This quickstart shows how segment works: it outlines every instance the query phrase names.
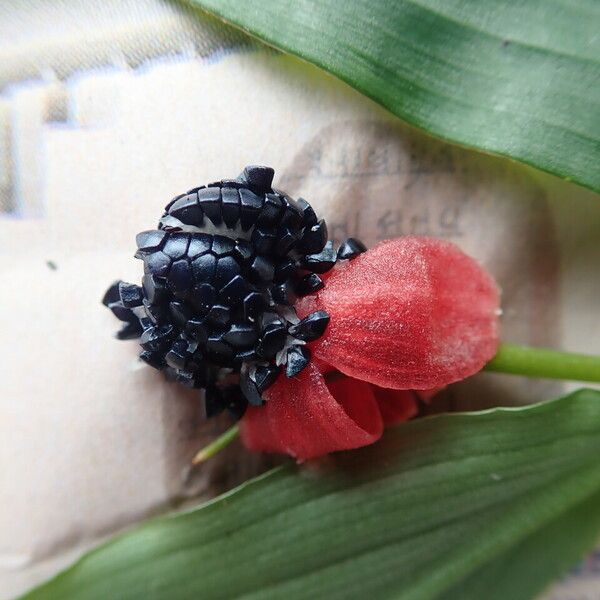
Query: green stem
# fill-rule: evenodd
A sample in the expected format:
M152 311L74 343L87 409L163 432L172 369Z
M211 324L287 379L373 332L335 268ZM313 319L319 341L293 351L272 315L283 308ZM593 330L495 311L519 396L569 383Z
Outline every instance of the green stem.
M192 461L192 464L197 465L207 460L222 450L237 438L239 434L239 427L237 424L231 427L209 444L200 450L195 456Z
M485 366L483 370L535 377L592 382L600 382L600 357L552 350L548 349L521 346L509 344L501 344L495 357Z

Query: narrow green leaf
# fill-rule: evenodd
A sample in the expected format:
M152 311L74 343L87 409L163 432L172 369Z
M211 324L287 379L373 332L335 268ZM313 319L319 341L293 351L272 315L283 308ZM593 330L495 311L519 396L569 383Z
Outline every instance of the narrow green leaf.
M383 441L369 448L336 455L320 462L278 469L190 512L155 520L104 545L43 586L25 596L30 600L65 598L72 600L114 598L127 599L324 598L375 598L438 599L462 583L475 591L485 584L494 565L510 565L511 552L518 552L524 566L538 571L536 590L589 545L597 532L600 506L586 501L600 492L600 392L584 390L559 400L523 409L499 409L477 413L444 415L413 421L386 433ZM556 529L580 505L590 512L589 529L563 551L558 546L546 562L543 556L546 546L543 530L565 539ZM581 529L579 521L572 534Z
M464 145L515 159L600 191L600 38L597 34L600 21L600 4L594 0L530 0L526 3L491 0L247 0L189 0L276 47L299 56L336 75L401 118L433 134Z

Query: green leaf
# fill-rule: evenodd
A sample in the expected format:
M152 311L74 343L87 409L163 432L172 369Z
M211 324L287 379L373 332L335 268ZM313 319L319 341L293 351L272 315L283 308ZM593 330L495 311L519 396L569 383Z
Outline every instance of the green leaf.
M521 3L502 0L247 0L189 0L276 47L296 55L328 71L375 100L401 118L433 134L464 145L515 159L600 191L600 38L597 34L600 21L600 4L595 0L530 0Z
M420 599L488 597L487 590L495 575L516 567L516 576L503 581L503 598L522 598L534 594L592 545L598 531L600 516L600 465L597 459L600 448L600 392L584 390L564 398L532 407L430 417L405 424L386 433L382 442L363 450L343 453L300 467L292 465L271 472L190 512L154 520L104 545L43 586L26 595L26 599L137 599L314 598L393 598ZM545 558L549 539L560 541ZM456 594L462 584L473 595ZM577 510L586 510L587 527ZM536 573L528 582L527 572Z

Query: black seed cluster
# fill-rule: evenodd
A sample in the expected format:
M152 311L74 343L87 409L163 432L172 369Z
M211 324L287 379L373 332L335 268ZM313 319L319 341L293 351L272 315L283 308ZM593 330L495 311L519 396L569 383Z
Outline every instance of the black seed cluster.
M321 310L298 322L292 307L295 298L320 290L324 284L320 276L332 268L339 259L350 259L366 249L360 241L349 238L336 252L328 237L325 221L318 219L311 206L303 199L294 199L271 188L274 172L270 167L250 166L237 179L219 181L175 197L166 207L157 229L138 233L136 257L144 261L144 273L141 286L120 281L109 288L102 302L125 324L117 335L119 339L139 338L142 360L165 373L167 377L190 387L205 389L207 417L227 409L239 418L248 404L261 405L262 394L278 377L284 363L286 376L294 377L309 363L310 353L304 343L321 337L330 318Z

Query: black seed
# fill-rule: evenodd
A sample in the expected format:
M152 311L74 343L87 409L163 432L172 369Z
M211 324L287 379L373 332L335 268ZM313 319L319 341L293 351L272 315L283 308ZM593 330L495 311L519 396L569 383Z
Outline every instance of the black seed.
M318 275L314 273L310 273L297 282L294 287L295 291L298 296L304 296L318 291L324 287L324 284L322 280Z
M218 259L214 281L216 288L221 288L229 282L236 276L240 274L241 270L238 264L234 258L229 256Z
M205 216L213 222L213 224L217 226L221 224L222 220L221 207L221 189L218 187L208 187L198 191L199 202Z
M286 376L289 378L297 375L307 366L310 361L310 350L304 346L296 345L288 349L287 353Z
M107 307L112 303L120 301L119 287L122 282L120 280L114 282L107 290L104 295L102 300L102 304Z
M168 297L168 293L164 281L152 275L144 275L142 278L142 287L145 298L152 304L161 304Z
M186 364L191 354L188 352L188 343L184 340L181 339L174 341L170 349L165 356L165 361L172 369L183 370L186 368Z
M205 323L203 320L191 319L187 323L185 329L188 334L200 344L205 344L208 339L208 331Z
M200 186L198 186L191 189L186 192L186 195L191 194L197 194L198 191L205 188L207 186L202 185Z
M142 330L139 320L138 320L125 323L121 329L117 332L116 337L120 340L126 340L139 338L141 334Z
M157 324L157 322L163 319L164 313L163 304L154 305L150 303L146 298L143 301L144 308L148 319L152 324Z
M274 358L277 353L284 347L287 336L287 332L284 324L281 321L272 323L265 328L262 334L257 350L260 355L268 359Z
M215 325L226 326L230 322L231 318L231 309L227 306L219 304L213 305L205 318Z
M253 248L251 244L245 240L237 240L233 255L237 258L239 262L246 263L252 259L254 255Z
M166 231L156 230L150 230L138 233L136 237L136 242L139 252L151 252L160 249L166 235Z
M234 251L235 247L235 243L232 239L225 236L219 235L215 235L213 240L212 247L212 252L218 257L222 256L231 255Z
M234 419L240 419L245 413L247 406L247 402L238 386L232 386L223 390L222 394L223 396L223 402L228 412L232 415Z
M280 256L284 256L289 253L300 237L298 233L294 233L290 230L286 228L279 230L277 234L277 240L275 246L275 252Z
M283 283L273 286L271 289L271 294L274 301L279 304L289 305L293 304L296 299L294 295L289 287L287 283Z
M235 357L235 352L232 347L227 344L223 338L224 333L212 333L209 337L206 346L208 352L215 358L226 363L230 362Z
M294 261L290 259L285 259L279 262L275 268L274 279L275 283L281 283L287 281L295 271L296 266Z
M192 312L186 305L181 302L174 302L169 303L169 312L172 320L180 327L184 327L186 323L192 316Z
M161 350L173 335L173 326L169 324L163 326L146 328L142 334L140 340L140 344L143 349L153 351Z
M142 351L138 357L152 367L159 370L163 369L165 365L163 354L159 352L146 351Z
M250 349L248 350L244 350L236 354L235 358L235 362L240 364L244 362L253 362L259 359L259 357L255 349Z
M283 197L284 207L284 211L280 221L280 225L288 228L293 231L301 229L304 225L302 214L297 205L291 198L285 196Z
M295 202L297 208L302 215L303 222L306 227L311 227L317 223L317 218L315 213L312 207L306 200L302 198L298 198Z
M190 235L190 243L188 249L188 256L192 259L200 255L210 251L212 246L213 236L207 234L199 233L195 233Z
M203 313L208 312L215 302L217 297L217 291L213 286L207 283L200 283L193 287L191 295L191 301L194 306Z
M260 314L265 308L266 304L264 297L258 292L252 292L246 296L243 301L243 306L244 318L247 319L253 318Z
M354 238L349 238L343 242L338 249L337 254L337 258L341 260L348 260L353 258L366 251L367 249L365 245L361 241Z
M166 277L172 262L171 258L161 251L156 251L144 257L144 268L145 272L153 276L162 277Z
M318 253L305 256L302 261L302 266L308 270L318 273L324 273L330 270L334 266L337 259L336 253L333 247L333 242L328 241L322 251Z
M198 196L196 192L194 192L177 199L168 209L168 214L178 219L185 224L199 227L203 227L204 217L203 212L198 202Z
M221 296L228 302L233 302L240 301L247 296L250 290L247 283L241 275L237 275L225 286L220 291Z
M266 194L264 204L256 222L258 226L264 229L267 228L276 228L279 224L283 211L283 203L281 198L275 194Z
M256 367L254 379L256 383L258 390L261 394L273 384L277 378L280 372L280 367L271 365L269 366L258 366Z
M197 372L187 371L181 371L181 370L177 373L176 380L181 383L185 386L191 388L200 388L204 386L206 382L205 378L203 376L199 376Z
M132 321L135 316L132 312L130 308L124 307L121 301L109 303L108 307L113 313L116 318L122 321L127 322Z
M190 193L191 193L191 191L184 194L180 194L172 198L165 207L165 211L163 216L167 214L171 207L176 201Z
M222 212L223 220L228 227L231 228L235 227L240 217L240 198L237 189L225 188L222 191Z
M274 272L274 267L272 261L263 256L257 256L253 261L249 269L251 280L259 282L269 282L273 280Z
M241 372L240 379L240 388L245 397L250 405L257 406L261 406L263 402L255 380L250 377L248 372Z
M263 230L257 227L252 231L251 241L255 248L258 254L269 254L272 252L276 239L275 234L269 230Z
M312 341L322 336L329 322L330 318L327 312L323 311L317 311L300 320L302 321L289 327L289 334L299 339L306 341Z
M240 223L243 231L246 231L256 223L256 220L262 209L263 203L264 202L263 198L258 196L248 189L239 189L240 201Z
M258 332L254 326L246 324L239 324L237 323L232 325L229 329L223 336L224 341L236 348L241 348L253 345L258 340Z
M163 247L163 252L173 259L177 259L183 256L187 253L188 247L190 240L190 235L183 233L171 233L169 236Z
M238 179L240 179L247 182L250 187L260 192L261 193L270 192L274 175L274 170L270 167L254 165L248 165Z
M217 264L217 260L215 256L211 254L205 254L196 258L192 263L192 268L194 280L198 282L210 282L213 280L215 273Z
M187 259L182 259L174 262L169 272L168 279L169 286L174 293L183 293L191 287L192 281L192 270Z
M298 244L298 247L309 254L320 252L325 245L328 236L327 227L325 222L322 218L317 224L305 229L302 238Z
M122 281L118 285L118 293L123 306L130 308L136 307L142 305L142 290L140 286Z

